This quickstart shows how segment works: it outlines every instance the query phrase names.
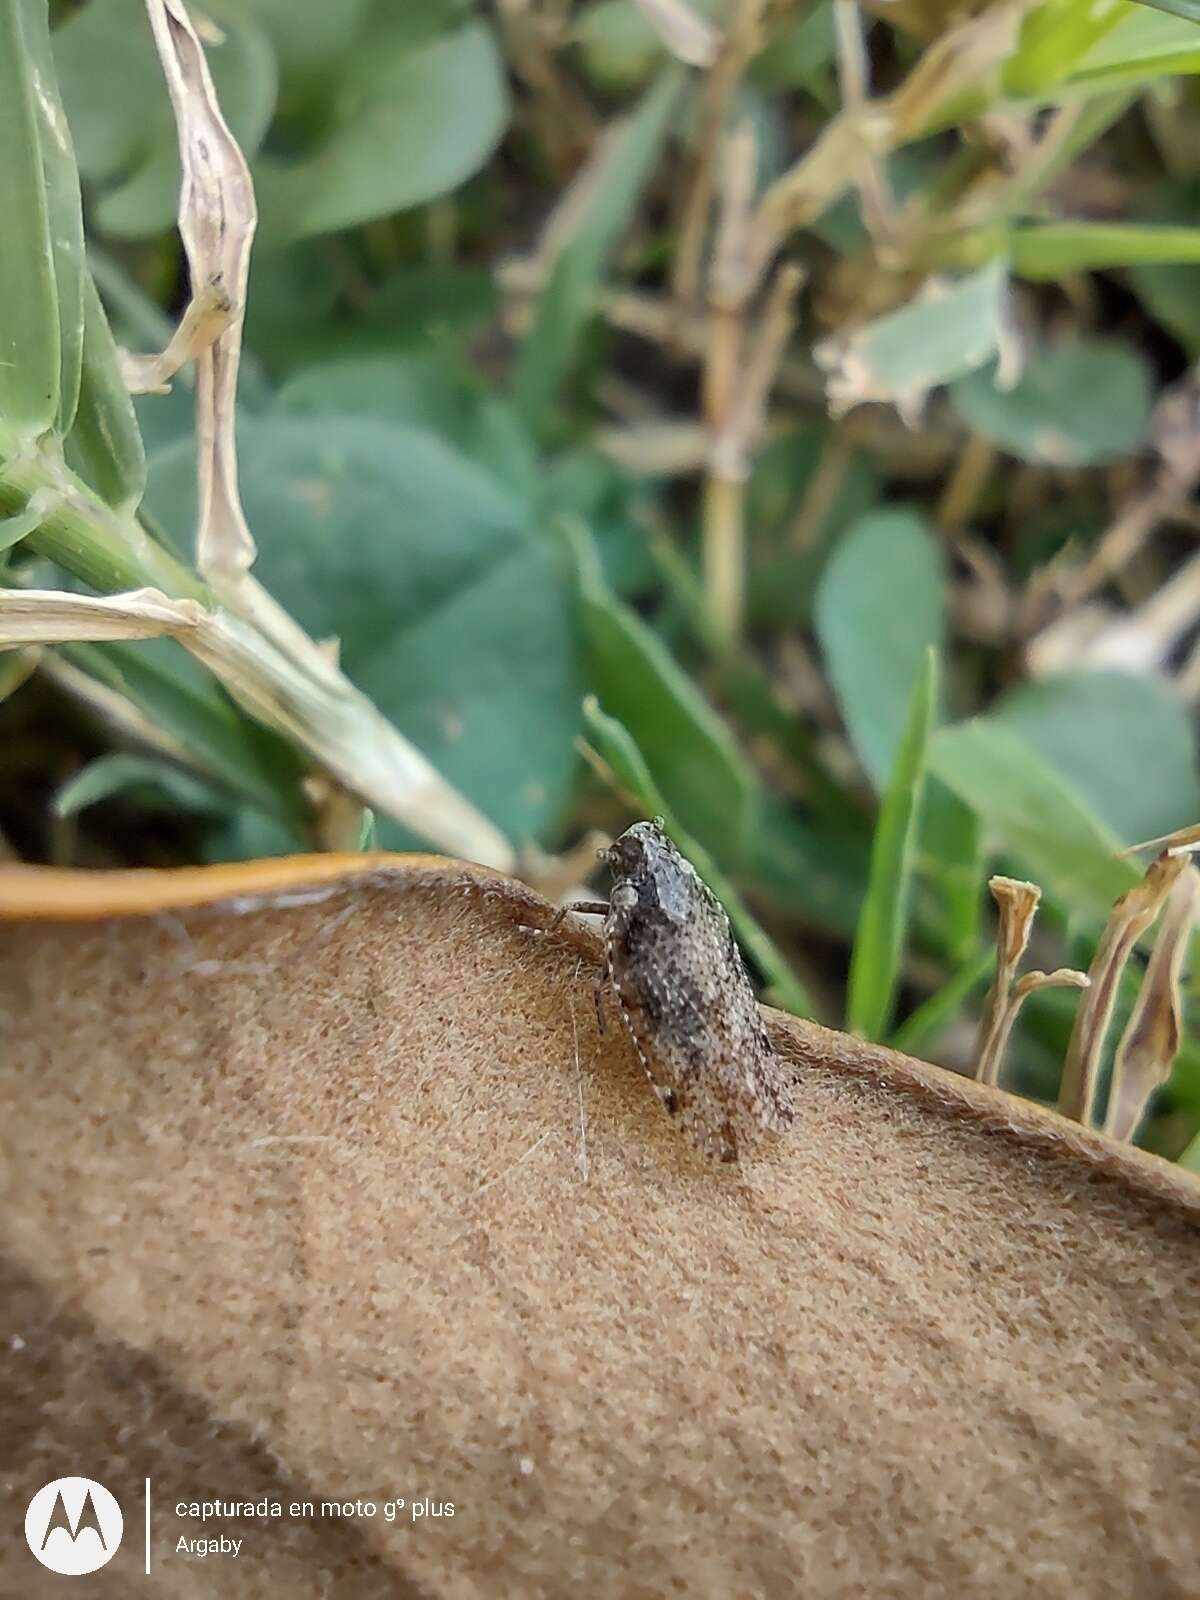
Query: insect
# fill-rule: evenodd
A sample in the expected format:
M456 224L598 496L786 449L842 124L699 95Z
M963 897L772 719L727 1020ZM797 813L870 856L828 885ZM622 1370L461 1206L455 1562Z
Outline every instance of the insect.
M737 1161L739 1135L757 1126L779 1131L790 1123L792 1115L788 1073L769 1042L730 923L719 901L666 835L661 819L633 824L600 856L613 870L613 885L608 903L585 902L563 909L604 914L607 972L625 1023L660 1102L702 1152L725 1162Z

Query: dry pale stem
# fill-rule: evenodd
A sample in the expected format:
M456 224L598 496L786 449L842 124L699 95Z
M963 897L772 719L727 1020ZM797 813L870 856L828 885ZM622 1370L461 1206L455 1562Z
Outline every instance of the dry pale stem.
M745 600L743 482L711 471L705 483L703 510L703 581L713 621L721 639L729 643L738 636L744 612Z
M720 34L683 0L636 0L637 4L657 31L664 44L680 61L695 67L711 67L716 61L721 42Z
M179 225L186 252L199 329L216 335L205 341L192 332L191 345L197 368L198 507L197 556L201 570L219 593L223 584L234 585L254 564L255 546L241 509L237 478L234 413L249 260L257 216L249 168L221 113L202 45L181 0L147 0L147 8L176 120L183 177L179 201Z
M938 525L946 534L954 534L963 528L969 520L989 480L996 458L996 448L980 435L972 435L956 463L938 505L936 516Z
M976 1051L975 1076L981 1081L993 1084L997 1082L1004 1045L1011 1027L1011 1019L1006 1023L1011 989L1017 969L1028 943L1041 894L1039 885L996 875L988 883L998 909L999 923L997 934L997 974L984 1002Z
M330 782L465 855L511 866L514 852L501 834L441 777L352 686L332 661L250 574L257 551L239 500L235 423L236 394L249 260L258 215L248 166L222 115L201 42L182 0L145 0L177 127L182 174L178 216L194 298L179 330L148 375L160 379L188 355L195 361L198 503L197 564L212 593L229 611L212 613L190 601L167 601L168 606L192 608L157 620L214 673L249 712L292 738L330 771ZM117 626L146 626L147 591L116 599L126 610ZM90 617L87 626L113 626L113 618Z
M1188 865L1172 887L1135 1006L1117 1051L1104 1131L1118 1139L1132 1139L1153 1091L1167 1080L1180 1047L1182 1035L1182 971L1197 906L1200 877L1195 868Z
M838 78L842 108L858 117L869 100L869 61L859 0L834 0L833 10ZM895 231L894 203L885 167L878 158L870 158L854 176L861 204L863 221L878 250L888 249Z
M343 694L332 692L327 682L315 680L276 645L240 617L148 588L100 598L58 591L0 590L0 648L75 640L100 641L173 637L199 660L253 717L278 731L317 758L339 784L379 810L396 817L453 853L508 869L514 864L514 852L504 836L443 780L421 752L402 738L370 703L346 682Z
M736 0L727 30L704 83L691 171L684 181L684 200L676 234L678 242L672 279L672 294L683 309L693 307L700 298L705 247L724 142L722 135L738 84L747 66L763 45L762 20L765 0Z
M1120 978L1134 945L1154 921L1178 877L1190 867L1186 857L1165 852L1150 865L1143 879L1116 902L1089 969L1090 986L1079 1006L1067 1050L1058 1099L1059 1112L1086 1125L1091 1122L1103 1047L1115 1004Z
M1014 50L1021 23L1033 0L1009 0L963 21L929 45L906 80L888 99L867 100L865 64L857 22L848 14L848 0L838 0L843 9L838 13L839 59L844 104L804 156L769 186L759 205L752 228L751 259L762 269L774 257L789 231L810 223L851 187L858 187L864 195L866 220L887 240L891 232L891 208L881 179L881 158L936 124L940 111L966 93L989 93L989 81Z
M733 639L740 631L744 609L745 569L744 526L744 491L754 452L764 432L768 397L784 351L794 327L794 303L804 277L797 267L783 266L772 281L757 338L746 353L741 309L724 322L714 318L713 327L727 332L730 347L717 358L730 361L742 356L740 371L722 370L708 418L711 430L704 521L704 557L706 589L713 617L724 639Z
M1067 987L1078 989L1087 989L1090 981L1087 975L1073 969L1061 968L1051 972L1033 971L1024 975L1015 983L998 1017L991 1045L992 1064L989 1075L977 1074L982 1081L994 1084L998 1082L999 1072L1013 1027L1028 996L1040 990Z
M758 152L752 128L743 124L727 138L721 172L720 208L709 277L709 341L705 359L703 392L708 449L703 515L703 577L710 613L720 637L727 642L736 638L741 629L745 594L744 487L755 450L764 428L768 397L793 328L793 308L802 279L798 269L785 265L776 275L768 293L756 338L747 343L746 310L759 282L748 256L748 243Z
M1061 572L1055 589L1068 608L1029 643L1029 666L1038 674L1086 661L1147 669L1162 663L1200 615L1200 559L1194 557L1132 613L1117 616L1101 611L1089 612L1084 603L1125 568L1140 553L1161 523L1185 509L1200 480L1200 377L1194 370L1165 396L1156 410L1153 433L1160 463L1150 482L1126 500L1082 567Z
M737 434L735 421L744 352L743 314L749 288L745 260L746 233L757 169L757 151L753 130L745 124L730 134L724 144L718 222L709 274L710 335L703 376L703 399L709 438L708 474L705 488L703 518L703 577L710 610L722 638L733 639L739 631L744 607L744 560L743 487L746 470L744 442Z
M567 173L575 162L578 150L587 148L595 133L595 116L584 98L558 66L563 30L561 22L533 0L498 0L498 12L509 60L530 93L530 113L537 125L540 147L546 152L557 170Z

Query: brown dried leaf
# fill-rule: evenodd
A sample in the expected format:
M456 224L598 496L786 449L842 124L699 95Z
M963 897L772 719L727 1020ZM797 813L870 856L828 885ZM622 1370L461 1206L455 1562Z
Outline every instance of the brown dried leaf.
M15 1516L36 1488L76 1461L138 1506L144 1474L153 1479L156 1561L182 1536L219 1531L175 1515L176 1503L210 1495L314 1501L368 1495L454 1502L454 1519L259 1517L247 1526L239 1592L251 1600L471 1595L800 1594L819 1600L878 1592L881 1571L898 1594L986 1592L1054 1600L1139 1592L1149 1551L1163 1592L1190 1593L1199 1552L1200 1441L1184 1420L1200 1413L1200 1188L1159 1162L955 1076L790 1018L765 1018L796 1075L796 1127L734 1173L705 1166L654 1105L641 1067L611 1008L601 1034L592 1000L602 952L582 926L535 937L551 908L514 882L429 858L321 858L162 874L0 872L0 1070L0 1437L21 1442L10 1471ZM0 1588L30 1594L30 1556L19 1537L0 1544ZM141 1583L141 1540L128 1537L111 1564L113 1594ZM176 1561L171 1591L186 1600L214 1592L204 1564Z

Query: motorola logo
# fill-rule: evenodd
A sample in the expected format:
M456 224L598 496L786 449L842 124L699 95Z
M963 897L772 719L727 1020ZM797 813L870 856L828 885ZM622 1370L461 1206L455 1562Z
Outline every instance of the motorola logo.
M123 1536L123 1515L116 1499L104 1485L85 1477L62 1477L41 1487L30 1501L25 1518L25 1538L32 1553L43 1566L61 1575L87 1575L105 1565L115 1553Z

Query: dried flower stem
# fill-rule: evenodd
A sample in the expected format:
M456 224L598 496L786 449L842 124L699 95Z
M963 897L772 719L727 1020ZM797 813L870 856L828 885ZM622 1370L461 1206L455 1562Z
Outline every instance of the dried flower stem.
M997 975L985 1001L976 1054L975 1076L982 1082L996 1085L1011 1032L1024 1002L1030 994L1051 987L1088 988L1089 977L1072 969L1058 969L1049 973L1035 970L1014 981L1017 967L1027 947L1041 892L1036 884L995 876L988 885L999 908L1000 923L997 941Z
M1090 987L1079 1007L1068 1046L1057 1104L1060 1113L1086 1125L1091 1123L1103 1045L1111 1020L1121 974L1137 941L1152 924L1178 877L1190 866L1186 857L1164 853L1151 863L1143 879L1116 902L1089 969Z
M686 309L700 300L705 249L723 144L722 134L740 77L762 45L762 19L766 0L736 0L729 25L704 83L692 171L684 186L684 203L676 232L677 244L671 289L677 302Z
M767 399L793 327L793 305L803 277L797 268L781 267L770 288L756 340L747 348L744 312L757 280L747 272L746 241L756 166L756 150L752 131L744 126L729 137L724 165L721 214L710 277L710 343L704 372L704 400L709 446L703 522L703 571L708 604L719 635L725 642L735 639L741 630L745 592L744 489L756 444L763 431Z
M859 0L834 0L833 10L838 78L842 107L852 115L858 116L869 101L869 64ZM863 164L855 179L861 202L863 221L878 250L886 246L894 231L894 206L885 168L877 157L872 157Z
M1069 987L1082 990L1088 988L1090 981L1087 975L1074 969L1061 968L1048 973L1036 970L1023 975L1016 983L1003 1004L991 1042L992 1068L988 1077L979 1072L980 1081L996 1084L1012 1030L1026 999L1032 994L1044 989Z
M1114 1138L1129 1140L1133 1138L1152 1092L1167 1079L1180 1046L1182 1034L1181 976L1200 891L1200 874L1190 865L1178 878L1168 896L1161 925L1142 982L1138 999L1116 1054L1104 1131Z
M993 1084L997 1082L1001 1057L1012 1022L1006 1019L1012 985L1021 959L1027 947L1041 893L1040 887L1030 882L995 875L989 882L989 888L997 905L999 917L996 976L984 1002L975 1057L975 1076L981 1081Z

